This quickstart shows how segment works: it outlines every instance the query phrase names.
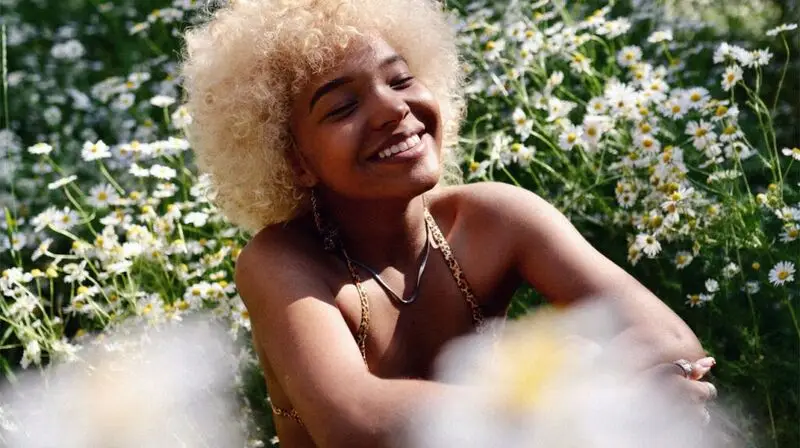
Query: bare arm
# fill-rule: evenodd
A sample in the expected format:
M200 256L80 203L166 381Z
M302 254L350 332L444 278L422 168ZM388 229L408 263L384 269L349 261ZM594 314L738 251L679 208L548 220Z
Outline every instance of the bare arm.
M277 239L260 235L242 253L237 261L236 283L248 309L258 342L262 346L277 380L301 417L314 442L320 447L377 447L385 445L390 434L404 423L419 403L445 393L449 386L428 381L380 379L369 372L362 359L358 347L327 286L313 274L316 270L311 260Z
M586 298L600 297L615 301L631 326L619 337L620 341L635 342L644 349L641 353L631 354L631 361L643 368L682 358L693 360L703 357L704 352L697 338L687 325L658 298L631 276L592 247L560 212L538 196L526 190L505 184L487 183L476 188L469 200L476 202L471 209L490 217L497 227L495 235L508 235L503 243L513 258L512 262L524 279L556 305L567 305Z

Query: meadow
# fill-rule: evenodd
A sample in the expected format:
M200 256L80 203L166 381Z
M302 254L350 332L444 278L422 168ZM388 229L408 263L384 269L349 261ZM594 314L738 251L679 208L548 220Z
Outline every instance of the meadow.
M596 247L639 279L686 320L718 363L712 378L749 446L792 446L800 440L800 321L800 74L798 2L677 0L476 1L447 1L463 55L468 109L461 133L465 182L502 181L528 188L556 205ZM193 117L183 105L179 69L183 30L201 21L214 6L193 0L0 0L2 51L2 93L0 139L0 372L11 383L19 372L74 361L104 333L131 322L177 326L188 316L203 310L226 325L233 340L249 341L249 320L232 280L235 259L249 236L229 224L214 205L209 180L194 167L187 128ZM237 384L253 447L271 441L272 431L267 394L252 351L238 354ZM519 291L509 312L513 319L544 302L534 290ZM14 430L0 400L0 432Z

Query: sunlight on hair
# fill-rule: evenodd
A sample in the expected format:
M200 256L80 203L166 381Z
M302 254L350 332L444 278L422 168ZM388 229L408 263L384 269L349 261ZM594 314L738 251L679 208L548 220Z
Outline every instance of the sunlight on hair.
M106 446L125 447L222 447L245 446L233 389L236 366L235 348L223 329L209 321L198 318L185 321L178 325L157 328L125 327L108 336L98 337L93 344L80 352L80 359L74 362L56 365L39 372L30 372L19 378L19 383L0 392L0 441L3 446L33 448L45 447L78 448Z

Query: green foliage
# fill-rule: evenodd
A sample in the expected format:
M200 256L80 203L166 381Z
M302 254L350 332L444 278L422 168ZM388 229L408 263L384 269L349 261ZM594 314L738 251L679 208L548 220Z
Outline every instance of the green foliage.
M766 30L794 17L792 7L768 1L758 2L650 1L609 2L447 2L455 14L466 70L469 107L461 135L466 152L465 175L470 181L497 180L526 187L554 203L603 254L627 269L684 318L718 362L714 380L751 445L787 446L798 439L798 274L780 262L800 264L800 140L798 92L800 32L789 30L767 37ZM185 314L206 309L230 323L233 333L245 339L250 322L232 284L233 262L244 242L206 198L207 180L195 171L183 132L190 117L176 99L181 98L177 68L182 30L205 17L205 8L192 1L147 0L108 2L93 1L0 0L0 20L5 25L3 113L0 141L0 204L4 209L0 320L0 370L10 377L15 369L47 364L50 359L72 359L91 334L134 319L154 324L177 321ZM239 387L253 423L253 436L266 439L273 431L263 378L251 353ZM545 302L535 291L525 288L516 294L508 314L513 318ZM765 11L750 21L751 10ZM672 38L653 32L671 30Z

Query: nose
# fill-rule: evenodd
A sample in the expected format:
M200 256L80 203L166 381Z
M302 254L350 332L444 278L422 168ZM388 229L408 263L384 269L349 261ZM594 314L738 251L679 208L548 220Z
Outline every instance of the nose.
M374 129L378 130L390 125L395 125L401 122L410 112L410 108L404 97L397 91L388 86L374 89L370 103L369 118L370 124Z

